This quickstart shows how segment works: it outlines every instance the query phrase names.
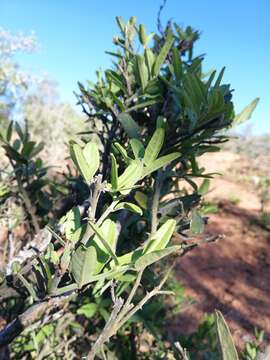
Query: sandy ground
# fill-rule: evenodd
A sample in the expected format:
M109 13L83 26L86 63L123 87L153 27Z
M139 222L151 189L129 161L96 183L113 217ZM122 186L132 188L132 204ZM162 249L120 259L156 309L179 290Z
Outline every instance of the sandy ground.
M210 215L210 220L206 228L207 234L225 234L225 239L213 244L204 245L189 253L177 263L176 271L178 280L186 286L186 295L192 297L197 303L181 313L177 318L173 319L171 324L174 333L188 333L195 331L204 314L211 313L216 309L221 310L228 322L238 347L242 348L244 340L251 339L255 326L265 331L265 340L270 343L270 232L263 229L258 225L260 202L255 190L233 181L226 179L226 175L213 181L207 199L219 199L220 207L218 214ZM201 160L201 164L210 172L215 170L228 174L234 165L242 159L236 155L225 152L225 154L211 154ZM239 203L234 205L226 199L233 196L239 198Z

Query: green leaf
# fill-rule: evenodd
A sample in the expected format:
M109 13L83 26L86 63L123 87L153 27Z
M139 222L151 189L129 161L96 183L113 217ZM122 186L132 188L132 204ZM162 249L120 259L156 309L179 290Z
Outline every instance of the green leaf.
M180 157L181 153L177 152L160 157L151 163L143 170L143 174L142 177L144 177L163 167L167 165L173 161Z
M137 214L142 215L143 213L140 207L132 203L128 202L122 202L115 206L114 211L119 211L117 210L125 209Z
M218 88L220 85L225 71L225 67L223 67L219 74L217 79L214 85L214 88Z
M101 242L101 246L114 260L117 265L118 261L116 256L114 252L114 248L116 244L114 239L116 239L116 227L111 224L115 225L111 220L107 219L104 223L103 228L98 227L97 225L90 221L88 222L93 231L95 232ZM102 232L105 230L105 226L106 226L106 230L108 230L107 234L108 236L106 240L105 236L107 235Z
M130 137L128 138L135 138L140 139L140 128L130 115L125 113L120 113L117 118L119 122L120 122L128 136Z
M133 160L130 164L125 170L123 174L118 178L118 188L119 190L124 189L128 189L132 188L141 177L142 175L143 169L143 165L142 161L138 159L139 160Z
M90 143L87 144L84 150L77 144L75 143L71 143L70 146L70 153L73 161L79 171L84 178L87 183L89 183L92 179L96 172L99 165L99 156L96 145L89 145Z
M6 140L9 142L11 138L13 129L13 121L10 121L9 125L7 129L6 136Z
M5 149L6 153L7 156L12 159L19 163L25 163L27 162L23 156L10 146L8 145L4 145L3 148Z
M31 153L35 146L36 142L32 141L27 141L29 142L25 142L23 146L21 154L26 157L29 157Z
M83 155L87 162L89 167L89 172L91 173L91 177L93 177L97 171L99 167L100 161L99 153L97 144L95 142L91 141L86 144L83 150Z
M122 145L117 142L113 143L113 145L118 152L120 153L123 158L123 159L127 164L129 163L131 159L129 158L126 150Z
M145 46L147 45L147 37L144 25L142 24L140 24L139 27L139 39L142 45Z
M145 62L147 66L148 70L149 78L151 78L153 66L155 62L155 56L152 51L151 49L145 49L144 56L145 58Z
M192 216L190 224L190 228L193 234L201 234L203 232L204 228L204 222L201 216L195 211L193 211L192 214Z
M57 296L61 295L68 292L76 290L78 287L78 285L74 283L73 283L71 284L70 284L66 286L59 288L58 288L54 290L53 291L50 295Z
M156 97L155 99L147 100L139 103L133 106L128 109L128 112L134 111L142 108L147 108L147 107L155 104L160 101L161 101L161 97ZM131 135L130 138L132 137Z
M148 208L148 199L147 194L146 196L143 192L139 191L136 191L134 198L141 208L146 209Z
M166 119L164 116L158 116L156 122L156 128L161 128L165 130L167 120Z
M24 134L22 129L18 122L15 122L15 127L16 131L18 134L22 142L26 141L25 140L26 134Z
M146 165L150 165L157 158L160 151L162 147L164 141L165 131L163 128L159 128L157 129L156 129L145 150L144 161L144 162Z
M32 150L30 155L28 156L31 158L32 158L42 151L45 145L45 143L43 142L41 142L36 145L35 146Z
M137 55L136 57L136 61L139 77L140 83L142 90L143 93L147 85L148 81L148 70L144 60L144 56L140 55Z
M217 311L215 311L215 316L216 326L218 337L220 349L220 355L222 356L222 360L239 360L239 358L235 347L233 341L230 331L221 312Z
M154 75L156 76L159 74L161 66L162 66L165 61L170 50L174 41L174 37L172 32L169 28L165 42L159 54L156 59L153 70Z
M200 195L204 195L209 191L210 181L209 179L204 179L204 180L200 186L198 190L198 194Z
M77 239L78 241L77 236L75 236L76 231L81 227L81 221L80 212L78 207L73 207L72 209L68 211L64 219L65 219L63 223L64 223L65 235L68 240L72 242L75 242Z
M60 264L61 270L64 271L68 268L71 260L71 256L72 248L73 247L71 243L66 243L64 251L61 257Z
M71 272L79 288L90 282L91 278L95 271L97 261L97 257L96 250L94 246L85 247L84 245L80 245L73 254L71 260Z
M83 315L88 318L94 317L93 316L96 314L98 307L99 306L95 303L88 303L83 305L77 310L77 314L79 315Z
M209 77L209 78L206 83L206 88L209 89L216 74L216 71L212 71Z
M118 25L123 35L125 34L126 25L125 22L121 16L117 16L116 19Z
M250 119L259 101L259 98L255 98L252 102L243 109L240 113L236 115L233 121L233 125L237 125L242 123Z
M164 249L155 251L142 255L139 259L135 261L135 267L138 271L139 270L143 269L152 264L173 253L181 249L181 246L172 246Z
M22 283L25 287L29 293L29 295L33 297L34 300L38 299L37 298L33 285L27 280L26 279L24 276L19 273L18 272L17 276Z
M144 156L145 150L143 144L140 140L136 139L131 139L130 142L131 147L134 155L135 159L142 159Z
M118 168L116 160L113 154L111 154L111 181L112 189L115 190L118 188Z
M135 263L136 261L137 260L142 256L143 250L139 248L135 250L118 257L119 266L127 265L131 265ZM115 268L115 264L114 263L110 263L110 266L113 268Z
M182 71L182 66L181 55L178 49L177 48L173 48L172 50L172 54L173 56L172 61L175 77L177 81L181 81L182 77L183 69Z
M145 244L143 252L144 254L152 252L152 251L161 250L165 248L170 240L172 236L176 226L176 221L172 219L169 219L155 232Z

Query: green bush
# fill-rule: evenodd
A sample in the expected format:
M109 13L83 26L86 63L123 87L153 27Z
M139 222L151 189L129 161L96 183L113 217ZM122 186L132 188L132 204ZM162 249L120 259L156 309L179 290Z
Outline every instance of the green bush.
M225 130L233 123L234 113L230 86L222 83L224 68L218 73L205 74L202 70L203 56L193 57L193 45L199 38L199 33L190 27L183 29L176 24L169 24L162 34L147 34L144 25L137 25L134 16L126 24L121 17L117 19L121 35L114 38L116 52L109 52L114 60L111 68L97 74L97 81L86 86L79 84L80 92L77 96L84 112L89 118L89 133L82 136L81 140L70 142L69 151L78 177L67 176L67 188L72 183L84 189L82 198L77 200L60 219L52 209L53 218L32 216L34 200L27 207L25 193L30 200L35 199L39 191L47 192L46 188L28 189L38 176L35 172L30 180L18 176L33 163L32 156L36 145L21 137L19 149L16 141L11 143L11 131L1 137L2 145L13 168L14 181L18 186L18 196L22 196L29 213L29 220L35 231L35 236L13 256L9 258L7 269L1 276L0 294L3 304L3 316L11 324L0 332L0 346L11 344L11 357L20 359L26 354L27 358L93 358L124 359L131 357L141 359L165 358L188 359L188 355L179 343L165 346L166 332L161 330L166 320L164 302L157 295L172 296L172 290L178 292L178 298L171 310L176 309L182 299L181 288L166 283L175 260L203 242L213 242L217 237L190 241L190 235L195 236L203 233L205 220L202 216L205 210L201 209L201 198L207 187L207 179L200 188L196 183L196 178L209 179L213 176L197 165L198 157L207 152L218 151L221 143L227 141ZM225 360L238 358L227 327L221 315L216 313L216 327L220 342L220 355ZM151 336L153 354L143 353L139 345L146 332ZM185 181L188 186L179 187L179 180Z

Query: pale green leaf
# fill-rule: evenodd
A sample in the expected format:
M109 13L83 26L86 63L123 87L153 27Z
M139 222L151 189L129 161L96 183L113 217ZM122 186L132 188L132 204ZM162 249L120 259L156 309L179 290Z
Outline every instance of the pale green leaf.
M112 189L115 190L118 188L118 168L116 160L113 154L111 154L111 181Z
M162 66L165 61L170 50L174 41L174 37L172 32L169 28L165 42L159 54L156 59L153 70L153 74L156 76L159 74L161 66Z
M164 141L165 131L163 128L160 128L156 129L147 146L145 150L144 161L145 164L148 165L152 164L154 160L156 160L161 149Z
M145 28L143 24L140 24L139 27L139 38L142 45L145 46L147 45L147 36Z
M177 81L181 81L182 77L183 69L182 71L182 66L181 55L178 49L176 47L172 49L172 54L173 56L172 61L175 77Z
M77 313L79 315L83 315L88 318L89 318L93 317L96 313L98 308L98 305L95 303L87 303L78 308Z
M148 198L144 193L140 191L136 191L135 196L134 198L141 208L146 209L148 208Z
M233 123L233 125L237 125L242 123L250 119L259 101L259 98L255 98L252 102L243 109L240 113L235 116Z
M140 159L144 157L145 150L143 145L141 141L137 139L131 139L130 142L131 147L135 158L137 159L140 158Z
M225 321L225 320L220 311L216 311L215 314L216 326L218 337L219 342L221 359L224 360L239 360L239 358L229 329Z
M176 223L176 221L172 219L169 219L153 234L147 242L144 247L143 253L145 254L153 251L160 250L164 249L167 245L171 238L175 229Z
M85 152L79 145L75 143L71 143L70 149L70 153L73 161L79 171L84 178L87 183L89 183L92 179L96 172L98 167L99 157L98 153L95 152L95 147L88 145L88 146ZM90 148L94 149L92 160L91 161L90 154ZM88 159L87 161L86 158L84 154L84 151L86 155ZM93 159L93 161L92 165L88 163L92 161Z
M177 152L175 152L161 157L157 159L144 168L143 173L143 177L144 177L163 167L168 165L169 164L173 161L180 157L181 153Z
M201 216L195 211L193 211L191 220L190 225L191 232L194 234L201 234L203 232L204 228L204 222Z
M219 74L217 79L214 85L214 88L218 88L220 85L225 71L225 67L223 67Z
M209 191L210 181L209 179L204 179L204 180L200 186L198 192L199 195L204 195Z
M85 247L84 245L80 245L73 254L71 260L71 272L79 288L80 288L86 284L90 281L91 277L95 272L96 265L97 261L97 257L96 250L94 246Z
M137 67L138 71L141 88L143 93L147 85L148 81L148 70L144 60L144 56L140 55L137 55L136 58Z
M128 202L121 202L115 206L114 211L119 211L117 210L125 209L137 214L142 215L143 213L140 207L132 203Z
M139 139L140 137L140 129L138 125L129 114L124 113L120 113L117 118L119 122L120 122L128 136L130 137L128 138L135 138Z
M106 219L106 220L101 228L91 221L88 222L90 226L98 237L98 238L101 242L100 246L99 247L107 252L114 260L117 265L118 261L116 256L114 252L115 251L117 235L116 229L116 225L110 219ZM97 256L99 255L98 253Z
M148 253L147 253L138 258L139 259L135 261L135 267L138 271L139 270L143 269L152 264L173 253L181 249L181 246L173 246L160 250L155 251Z
M88 164L90 173L91 173L92 178L94 176L99 167L100 160L98 148L97 144L95 142L91 141L86 144L83 150L83 154Z
M141 178L143 169L143 165L142 161L138 160L133 160L130 164L125 170L123 174L118 178L118 186L119 190L122 189L128 189L135 185L137 181Z

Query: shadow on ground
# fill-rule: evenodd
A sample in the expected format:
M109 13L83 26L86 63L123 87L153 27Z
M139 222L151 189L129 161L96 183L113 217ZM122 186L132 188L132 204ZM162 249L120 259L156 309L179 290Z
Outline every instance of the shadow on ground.
M191 296L197 303L184 311L170 323L170 330L175 334L186 334L196 330L200 321L205 313L211 313L216 309L222 311L230 327L238 347L242 347L244 341L250 338L254 332L254 327L265 330L265 340L270 343L270 233L260 227L257 223L257 213L240 208L224 201L220 206L220 213L211 216L211 221L205 230L209 234L225 234L225 239L213 244L204 245L192 251L178 261L176 267L177 279L186 286L186 295Z

